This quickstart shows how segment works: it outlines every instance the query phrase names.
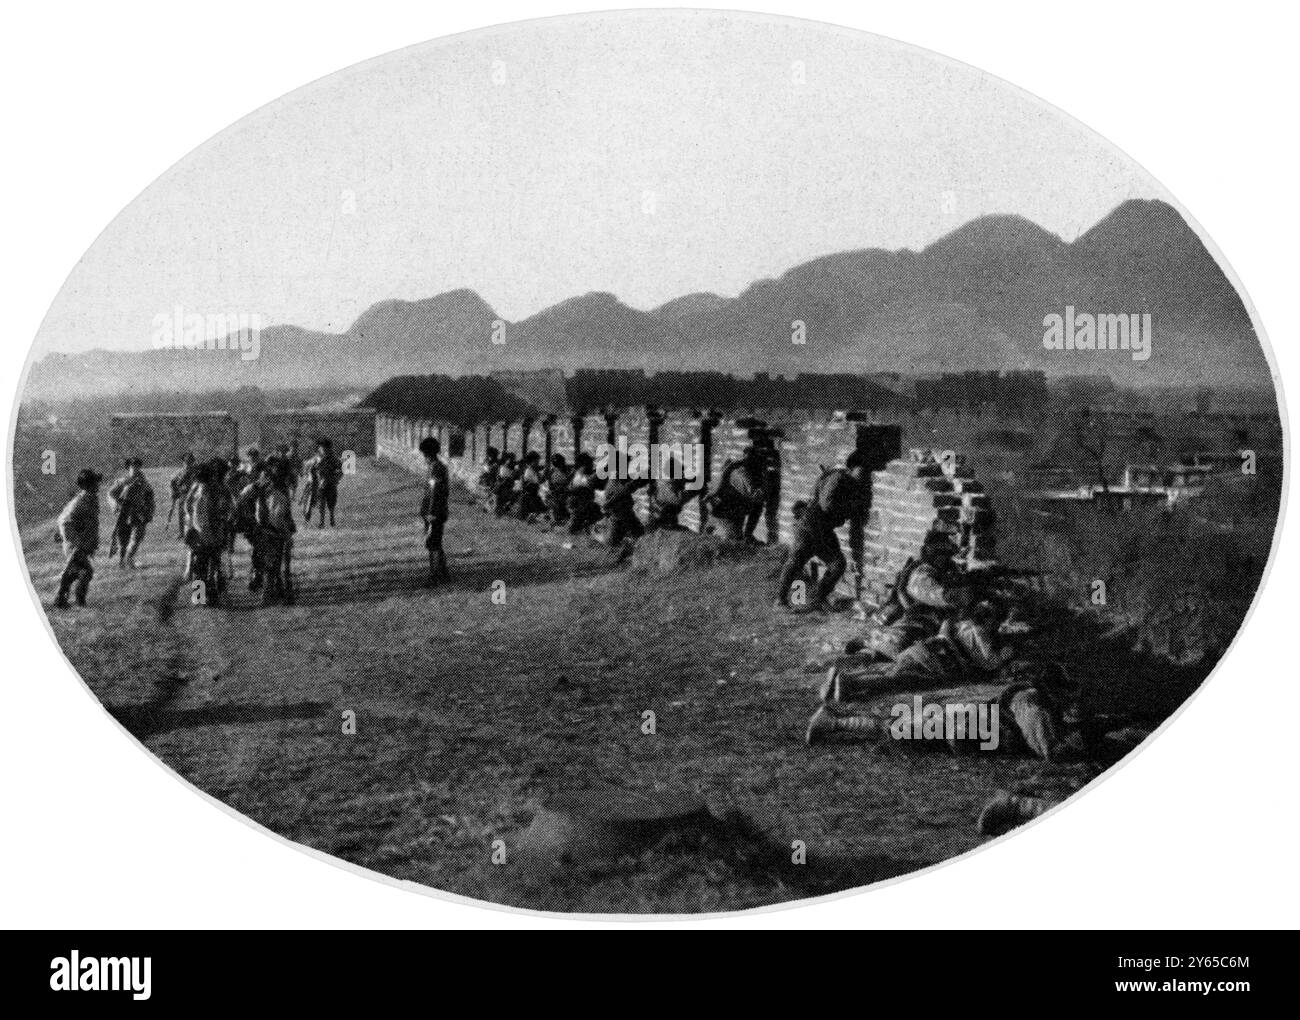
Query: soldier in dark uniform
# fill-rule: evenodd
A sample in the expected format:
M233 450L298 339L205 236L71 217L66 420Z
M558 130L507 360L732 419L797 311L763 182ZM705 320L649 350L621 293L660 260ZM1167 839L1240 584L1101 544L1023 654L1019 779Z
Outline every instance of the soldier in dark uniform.
M752 445L746 448L740 460L727 462L723 467L716 483L706 499L718 535L726 540L754 542L754 532L764 512L767 497L763 481L763 458L759 450Z
M621 556L626 555L633 543L645 533L645 528L636 513L635 504L635 492L649 484L649 478L614 478L606 484L603 508L609 523L607 537L609 548Z
M144 539L147 526L152 520L155 512L155 500L154 491L142 472L143 461L138 458L129 458L123 463L126 470L124 476L116 481L108 493L110 504L116 512L113 537L110 546L110 557L117 551L119 555L119 566L135 567L135 557Z
M825 567L807 605L809 609L826 608L829 596L845 572L847 563L835 530L847 522L850 526L851 551L856 565L862 559L862 526L867 506L867 493L865 489L866 459L862 452L856 450L848 456L844 467L823 472L815 484L802 514L796 522L792 545L783 568L776 595L776 606L785 609L791 588L811 559L817 558Z
M540 453L531 450L524 458L519 483L519 491L515 511L520 520L529 521L536 516L546 512L546 507L541 497L543 478Z
M568 491L572 475L564 456L557 453L552 456L549 471L547 472L545 502L552 523L558 526L568 523Z
M575 457L575 470L568 486L568 502L569 530L572 535L587 532L600 518L601 512L596 500L597 482L593 457L589 453L581 452Z
M341 461L334 452L332 440L322 437L318 442L317 453L306 465L310 480L309 497L304 520L309 521L314 507L318 508L319 517L318 528L324 528L327 511L330 527L336 526L335 515L338 493L338 485L343 473ZM280 457L287 492L291 469L287 454Z
M451 580L443 547L444 528L449 514L450 477L447 467L440 458L440 443L436 438L426 437L418 444L427 466L427 477L420 512L424 524L425 546L428 553L429 572L426 584L430 586Z

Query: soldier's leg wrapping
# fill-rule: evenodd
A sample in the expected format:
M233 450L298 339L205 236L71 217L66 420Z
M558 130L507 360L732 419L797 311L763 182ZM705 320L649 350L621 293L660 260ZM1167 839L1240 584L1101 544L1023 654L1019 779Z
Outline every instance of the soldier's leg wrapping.
M147 525L144 523L137 523L131 530L130 544L128 548L127 555L127 560L133 560L135 556L142 544L145 536Z
M818 582L815 599L815 604L825 604L846 570L847 563L838 539L832 530L826 534L817 536L815 540L815 554L823 561L825 568Z
M75 550L67 556L64 568L60 576L56 598L57 603L66 604L68 595L81 570L80 559L83 554Z
M777 601L785 603L794 584L801 576L807 563L814 555L812 538L805 528L797 527L795 532L792 544L781 573L776 594Z
M89 586L94 575L94 570L88 553L79 551L75 555L78 563L78 573L73 592L75 600L79 605L85 605Z

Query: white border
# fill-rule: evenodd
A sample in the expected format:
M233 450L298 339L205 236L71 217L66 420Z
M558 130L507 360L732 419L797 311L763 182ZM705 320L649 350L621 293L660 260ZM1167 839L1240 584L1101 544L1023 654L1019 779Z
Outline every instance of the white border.
M893 925L986 925L1030 923L1047 897L1060 905L1034 923L1075 927L1124 925L1113 912L1137 908L1127 923L1138 925L1178 924L1179 907L1199 903L1201 908L1184 913L1188 923L1205 924L1205 907L1222 911L1225 923L1287 923L1283 917L1294 918L1295 880L1289 876L1290 829L1272 827L1273 816L1291 816L1286 762L1267 755L1270 744L1285 745L1286 733L1268 735L1260 726L1259 713L1235 691L1225 691L1231 680L1279 715L1294 707L1294 691L1284 682L1253 683L1235 664L1253 651L1252 662L1286 664L1279 644L1249 640L1271 617L1266 608L1280 600L1272 590L1294 571L1274 570L1268 593L1222 667L1185 712L1178 726L1161 735L1141 756L1106 785L1107 795L1091 792L1058 817L1019 834L992 853L960 858L896 885L797 910L744 916L720 923L767 927L824 923L853 925L869 917L873 927L894 907ZM488 927L550 926L557 922L530 915L504 914L448 902L434 904L401 894L402 905L369 891L373 886L330 869L318 869L297 853L284 857L284 849L245 830L252 843L232 834L227 820L204 810L202 801L175 783L166 792L137 767L146 760L154 781L161 773L152 766L157 759L126 749L139 760L128 762L121 753L126 747L77 691L78 705L68 696L67 669L49 670L58 653L36 628L13 637L19 668L11 672L11 690L6 698L5 809L14 834L31 832L31 840L16 839L4 850L6 902L13 900L14 910L6 910L6 919L15 924L134 926L139 924L208 925L362 924L459 924ZM111 124L96 126L94 113L109 114L82 92L79 111L76 92L93 80L95 90L121 96L122 76L129 94L134 78L121 73L122 62L138 60L138 53L111 54L97 76L92 67L107 54L83 51L69 32L67 17L49 17L43 31L48 47L30 31L16 30L10 38L24 38L25 52L8 58L11 71L28 82L24 94L41 93L43 102L32 105L31 123L20 123L10 150L36 165L37 173L6 172L6 195L23 195L22 212L36 212L10 236L25 255L34 247L42 254L36 266L25 260L7 268L6 279L31 280L30 285L16 288L14 304L25 324L36 312L31 328L24 333L11 318L15 346L23 350L69 264L86 246L87 238L58 239L69 233L62 221L51 223L70 204L78 204L58 173L42 175L40 167L83 164L97 177L94 183L78 177L78 184L110 211L95 218L98 209L69 213L66 222L78 230L108 221L169 156L206 138L208 121L191 109L195 91L204 96L204 69L235 54L235 65L247 58L260 68L267 66L254 56L261 45L276 53L276 75L286 74L285 65L304 69L293 85L320 75L319 57L286 52L316 46L316 38L304 46L302 14L267 18L261 6L243 22L257 26L267 40L241 50L238 39L169 7L164 21L134 24L123 35L122 12L116 11L106 38L127 40L134 52L142 35L161 49L177 48L193 61L194 74L184 76L166 129L155 129L142 163L119 143L86 162L83 142L99 133L113 140L124 117L114 109ZM1286 111L1279 80L1273 96L1245 86L1267 66L1269 41L1281 44L1288 33L1279 25L1253 34L1239 56L1231 51L1235 28L1207 19L1198 49L1171 39L1143 38L1131 8L1118 15L1138 43L1132 50L1146 61L1139 73L1166 76L1178 85L1156 109L1167 133L1176 134L1169 120L1191 107L1199 114L1208 106L1188 95L1196 85L1180 58L1194 53L1204 69L1206 52L1215 56L1216 90L1236 97L1236 110L1247 104L1275 104L1270 126L1276 135L1286 134ZM1041 48L1044 38L1077 55L1062 55L1062 67L1076 74L1083 27L1061 23L1070 19L1031 7L995 20L989 16L1009 5L985 4L978 12L986 36L993 20L1000 36L1010 34ZM1287 219L1290 183L1279 174L1273 178L1275 206L1267 220L1269 228L1255 241L1267 255L1288 255L1296 234L1294 210ZM1166 848L1159 868L1183 875L1184 884L1157 906L1132 897L1166 885L1152 865L1136 868L1142 879L1128 893L1124 861L1147 860L1151 841ZM227 103L245 100L250 75L231 73L208 90L205 109L219 119ZM910 42L944 51L945 46L929 37L940 5L932 5L907 33L890 28L885 34L906 36ZM865 19L843 5L806 4L799 12L867 29ZM1256 181L1288 163L1280 151L1272 159L1258 158L1245 165L1231 159L1225 166ZM475 12L481 21L499 21L539 13L538 6L502 5L502 13L488 16L486 3ZM430 24L425 7L420 29L407 29L404 42L459 27L451 18ZM3 586L9 619L26 622L32 606L20 596L10 605L11 586ZM219 127L280 94L275 84L258 92L256 99L214 126ZM978 66L1030 85L1013 64L1002 67L987 60L968 58ZM61 81L70 65L82 69L71 75L74 92L65 99L50 78L51 69L43 59ZM232 852L248 861L232 882L224 878L222 864ZM338 49L340 35L358 47L354 8L350 8L347 30L333 34L332 54ZM1199 123L1201 140L1223 138L1226 125ZM1187 776L1196 774L1205 798L1183 798ZM127 119L129 136L153 119L142 109ZM1005 894L1015 888L1042 889L1042 894L1016 902ZM1122 143L1112 124L1084 114L1083 119ZM1156 173L1175 195L1187 197L1186 191L1172 175ZM10 377L13 354L4 358L4 388L9 395L17 389ZM222 10L222 21L239 22L238 4L229 4ZM1267 136L1261 132L1254 140L1254 153L1269 153ZM1215 182L1211 181L1241 200L1241 183ZM68 125L77 137L50 135L51 125ZM132 814L127 805L142 802L155 814ZM1127 45L1124 39L1105 38L1111 54ZM1016 30L1007 27L1033 10L1033 21ZM95 187L111 171L118 190ZM1212 869L1214 860L1236 863L1231 873ZM1138 804L1125 804L1124 789L1130 794L1138 783ZM1170 843L1161 838L1173 830L1190 838ZM1133 847L1128 838L1140 831L1148 846ZM1089 892L1069 906L1070 893L1081 886ZM1064 847L1051 837L1068 830L1073 835ZM1199 819L1194 838L1182 825L1190 818ZM69 746L78 749L75 761L60 761ZM1162 816L1159 805L1172 803L1183 808ZM275 905L293 888L294 905ZM947 18L959 23L963 13L948 7ZM360 31L365 41L379 38L383 32ZM1279 635L1287 632L1274 619L1268 629ZM328 17L329 6L312 5L317 15ZM965 894L955 898L949 882L955 880ZM1105 21L1104 12L1092 9L1088 18ZM379 43L361 57L393 47ZM1249 894L1223 896L1233 885ZM1211 742L1213 753L1206 756L1197 745ZM1160 60L1177 55L1177 70ZM1144 145L1163 142L1158 133L1154 139L1144 135ZM160 820L180 819L179 831ZM423 909L408 908L405 901L424 902ZM1193 875L1178 865L1191 858ZM1146 97L1137 84L1126 94ZM344 57L333 66L355 63L357 58ZM840 7L838 14L821 14L822 8ZM183 865L173 876L171 865L179 858ZM1110 83L1092 83L1103 94ZM1099 842L1096 832L1108 833L1112 838ZM1260 919L1254 922L1239 920L1245 913ZM1084 111L1059 99L1074 114ZM899 11L890 11L889 20L899 22ZM1104 851L1118 848L1125 852L1117 857ZM1019 851L1022 845L1034 845L1033 853ZM1179 151L1176 137L1171 143L1177 160ZM44 201L27 200L33 190ZM155 94L138 82L145 97ZM1130 66L1121 54L1114 63ZM18 20L40 18L37 11ZM1158 162L1146 156L1147 164L1159 168ZM1017 858L1012 871L1002 866ZM968 56L960 47L946 50ZM1105 921L1095 911L1103 904ZM122 181L135 181L122 192ZM1188 739L1175 739L1186 729ZM32 50L36 60L23 59ZM216 887L208 895L207 881Z

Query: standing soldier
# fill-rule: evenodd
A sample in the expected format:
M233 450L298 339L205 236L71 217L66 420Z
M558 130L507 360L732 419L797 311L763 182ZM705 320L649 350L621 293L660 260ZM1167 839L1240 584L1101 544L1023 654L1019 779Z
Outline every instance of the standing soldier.
M171 506L168 517L169 525L174 515L179 513L178 528L178 538L184 542L186 528L183 507L187 495L194 480L195 464L195 458L193 452L187 452L184 456L180 470L170 479Z
M427 481L423 495L420 513L424 523L425 545L428 552L429 573L426 584L430 587L451 580L443 547L444 530L449 511L450 478L447 467L440 458L440 442L432 437L426 437L419 443L419 450L425 459L427 467Z
M608 521L607 539L611 552L621 559L629 554L637 539L644 535L645 528L636 514L635 505L635 492L649 484L650 478L615 478L607 483L603 507Z
M66 559L65 566L60 578L54 606L61 609L68 608L68 593L72 589L77 606L84 606L94 572L91 560L99 545L99 513L98 490L103 477L91 469L83 469L76 478L77 493L65 506L57 521L57 537L62 543Z
M327 438L319 438L316 455L305 465L309 476L309 496L304 520L309 522L314 505L319 511L318 527L324 528L327 510L331 528L336 525L335 514L338 492L338 484L343 474L341 460L334 454L332 441Z
M190 552L187 576L190 581L198 580L204 584L205 604L217 606L225 589L225 579L222 569L222 557L226 549L228 530L231 525L232 505L225 482L226 462L219 457L197 466L194 483L186 497L184 510L187 527L185 540Z
M707 504L717 523L717 530L722 538L734 541L753 541L753 535L766 506L766 493L763 483L762 454L752 445L747 447L739 461L729 461L724 465L717 482L707 498Z
M135 557L143 541L147 525L151 522L155 512L155 498L153 489L142 472L142 459L129 457L124 463L125 473L110 489L108 494L111 506L116 514L113 536L110 545L110 557L115 548L119 555L119 566L136 568Z
M781 574L776 599L776 607L787 608L790 590L808 562L815 557L821 561L825 568L809 601L807 609L827 609L829 597L845 572L847 564L835 530L849 522L851 549L855 564L860 563L862 551L862 525L866 510L867 497L863 483L866 473L866 456L856 449L847 458L844 467L824 471L815 484L803 513L796 522L792 545Z
M251 593L261 590L264 584L264 572L258 535L257 508L264 490L269 484L269 469L265 463L259 463L249 474L249 480L240 490L234 504L232 532L244 534L249 544L251 552L251 569L248 588Z
M268 605L281 600L286 606L294 601L295 592L292 576L292 554L296 527L293 520L292 503L289 493L289 467L285 461L278 459L273 463L267 464L254 488L254 514L257 556L265 581L262 596L262 605Z

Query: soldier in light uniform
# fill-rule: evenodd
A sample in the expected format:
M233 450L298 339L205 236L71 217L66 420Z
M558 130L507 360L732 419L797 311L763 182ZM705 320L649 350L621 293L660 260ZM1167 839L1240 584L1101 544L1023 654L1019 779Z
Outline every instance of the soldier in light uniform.
M186 527L183 509L185 499L194 480L195 462L195 455L191 452L187 452L184 456L180 470L175 473L170 480L171 509L169 513L169 523L174 512L178 517L178 538L184 542Z
M142 461L138 458L128 458L124 464L126 471L124 476L116 481L108 493L110 504L116 514L113 539L110 545L110 557L115 548L119 555L119 566L135 568L135 557L144 539L147 526L152 520L155 512L155 498L153 488L142 473Z
M85 606L89 586L94 574L91 558L97 550L100 538L98 490L103 477L91 469L83 469L76 478L77 492L65 506L57 520L57 539L62 542L65 559L65 566L60 577L54 606L61 609L69 607L68 596L71 591L78 606Z

